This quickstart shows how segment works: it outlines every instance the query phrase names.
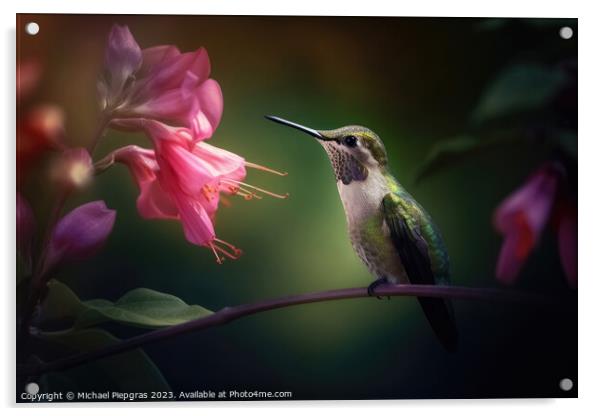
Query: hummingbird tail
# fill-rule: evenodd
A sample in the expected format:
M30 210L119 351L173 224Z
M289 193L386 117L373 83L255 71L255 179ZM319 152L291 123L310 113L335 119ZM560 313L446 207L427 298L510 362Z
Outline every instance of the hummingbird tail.
M449 302L441 299L433 298L417 298L435 334L444 347L449 352L455 352L457 349L458 336L452 306Z

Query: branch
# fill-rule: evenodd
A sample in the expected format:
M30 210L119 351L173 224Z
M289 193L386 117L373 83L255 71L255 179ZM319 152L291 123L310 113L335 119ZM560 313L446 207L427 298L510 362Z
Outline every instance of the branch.
M19 375L28 376L40 375L49 372L63 371L95 360L125 352L157 341L188 333L226 324L237 319L270 310L279 309L296 305L344 299L368 297L366 287L361 287L310 293L290 296L231 307L226 307L208 316L169 327L152 331L97 350L78 354L46 363L19 366L18 371ZM375 295L380 296L433 297L451 299L511 302L519 303L538 304L553 303L554 299L545 296L506 290L446 286L430 285L408 285L399 285L382 286L375 289Z

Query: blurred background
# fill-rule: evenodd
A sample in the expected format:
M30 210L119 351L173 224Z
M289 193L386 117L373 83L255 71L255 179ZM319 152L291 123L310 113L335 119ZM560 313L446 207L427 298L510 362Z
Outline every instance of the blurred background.
M393 174L430 213L441 230L450 253L453 285L496 288L495 267L502 240L492 227L492 211L547 157L536 139L512 146L498 146L416 180L432 150L441 140L471 132L478 135L487 131L471 125L471 114L495 78L512 64L567 65L577 71L577 20L544 19L377 18L193 16L18 15L18 31L30 20L39 23L40 31L35 37L18 32L18 60L38 59L43 77L29 102L56 104L64 109L67 145L86 145L93 134L97 117L96 84L102 65L106 38L113 23L128 25L141 47L175 43L183 52L205 46L212 62L212 77L218 81L224 94L224 116L210 143L244 156L247 160L290 173L285 178L251 171L246 182L291 196L286 200L247 201L236 197L218 212L217 236L244 249L242 258L217 266L210 251L186 243L179 223L142 220L135 209L137 190L124 166L119 166L96 178L92 186L69 202L69 207L100 198L118 212L114 230L104 250L91 260L63 269L57 279L69 285L81 299L104 298L114 300L133 288L144 287L171 294L210 310L290 294L369 285L371 278L348 241L344 214L326 155L314 139L264 120L265 113L277 115L321 130L352 124L364 125L378 133L386 145ZM291 391L294 399L538 397L576 396L576 387L568 393L558 389L561 378L577 379L577 327L576 296L566 285L557 252L556 236L548 229L521 274L517 289L570 297L571 301L550 307L469 301L454 301L460 336L458 353L448 354L439 345L414 298L348 300L293 307L245 318L225 326L167 340L144 348L174 391L210 390ZM41 225L48 215L52 189L43 181L47 160L41 158L27 175L19 175L19 189L31 203ZM95 160L127 142L151 147L143 136L110 131L95 153ZM83 367L63 374L80 388L99 386ZM145 331L115 324L104 327L119 338L129 337ZM576 106L563 110L569 124L576 123ZM560 27L569 25L575 33L570 40L559 36Z

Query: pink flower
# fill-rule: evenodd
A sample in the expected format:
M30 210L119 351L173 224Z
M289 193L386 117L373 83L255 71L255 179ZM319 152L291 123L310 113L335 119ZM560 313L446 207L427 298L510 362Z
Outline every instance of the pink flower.
M193 133L195 140L202 140L210 137L220 121L223 109L223 100L221 90L217 82L209 78L210 68L209 58L205 49L201 48L193 52L182 53L173 45L158 46L141 50L127 27L114 25L109 36L105 60L106 76L99 84L99 92L102 108L112 114L113 118L150 118L190 129Z
M547 163L533 174L524 185L505 199L497 209L494 215L494 224L496 228L505 238L498 260L496 274L500 281L507 284L514 283L526 260L533 250L540 238L554 211L560 187L565 183L565 169L559 163ZM566 262L565 271L572 268L572 264L576 262L576 235L572 236L573 228L576 234L576 215L572 224L568 216L559 230L559 243L561 259L564 266ZM569 282L576 281L576 266L574 277L569 275Z
M117 150L110 155L108 164L114 161L126 164L140 190L137 205L140 215L145 218L172 219L180 219L186 238L190 243L211 248L219 263L223 260L222 255L234 259L240 255L241 251L233 245L216 237L214 226L215 215L217 211L221 194L240 195L246 199L261 198L260 193L282 198L287 196L275 194L242 182L246 175L246 166L279 173L258 165L246 162L242 157L204 142L194 142L189 130L168 126L156 121L141 119L129 119L118 121L120 127L126 129L145 130L153 142L155 151L134 146L127 146Z
M107 239L113 228L116 212L107 208L104 201L94 201L80 206L64 216L54 228L43 267L45 272L65 261L82 260L91 256L97 252Z
M247 166L274 173L282 174L265 167L246 162L241 156L202 142L213 134L220 121L223 109L223 97L218 83L209 78L210 70L209 58L204 48L182 54L174 45L164 45L141 50L126 26L114 26L109 37L105 61L106 77L99 85L101 105L112 127L128 131L145 131L153 143L154 151L130 145L117 150L96 164L97 172L106 169L116 161L127 165L140 191L137 203L138 212L143 218L176 219L181 221L187 240L193 244L211 248L220 263L224 257L237 258L241 252L233 245L217 238L214 230L215 218L220 200L224 194L239 195L247 199L261 198L260 193L281 198L286 197L243 183Z

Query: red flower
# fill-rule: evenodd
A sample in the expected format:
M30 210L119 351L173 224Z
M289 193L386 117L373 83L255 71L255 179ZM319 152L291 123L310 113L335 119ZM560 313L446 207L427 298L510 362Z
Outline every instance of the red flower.
M496 272L497 278L504 283L509 284L514 283L527 258L532 252L552 215L558 208L557 202L560 189L565 183L565 170L559 163L547 163L534 173L525 184L505 199L497 209L494 215L494 224L496 228L505 238L498 260ZM562 263L569 283L572 287L576 287L576 211L566 208L560 217L558 227L559 250Z

